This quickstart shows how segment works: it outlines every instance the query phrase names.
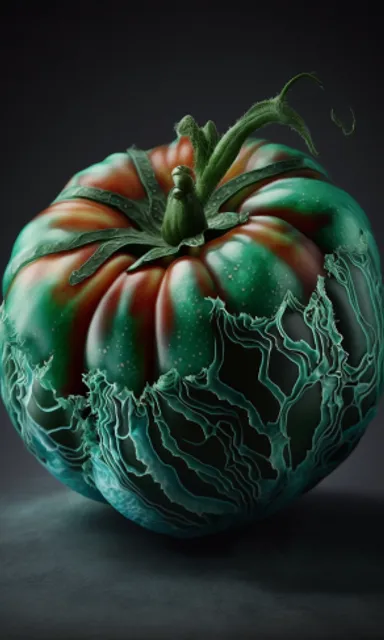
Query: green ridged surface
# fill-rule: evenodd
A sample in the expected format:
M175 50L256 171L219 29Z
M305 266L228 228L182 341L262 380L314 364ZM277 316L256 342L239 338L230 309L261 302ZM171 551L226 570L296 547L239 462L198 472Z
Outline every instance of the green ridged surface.
M341 248L326 257L326 277L320 277L308 305L303 305L289 290L273 317L256 317L246 313L231 316L219 298L211 299L211 320L215 338L215 353L212 363L196 375L181 376L174 368L147 387L139 399L123 385L109 382L106 373L96 369L83 377L90 394L56 399L53 389L44 389L44 367L30 364L3 308L2 326L2 395L13 422L29 450L61 481L88 497L105 500L125 516L152 530L180 537L204 535L269 515L312 487L341 463L356 445L375 414L383 385L384 356L383 287L376 250L372 248L369 235L362 235L353 251Z

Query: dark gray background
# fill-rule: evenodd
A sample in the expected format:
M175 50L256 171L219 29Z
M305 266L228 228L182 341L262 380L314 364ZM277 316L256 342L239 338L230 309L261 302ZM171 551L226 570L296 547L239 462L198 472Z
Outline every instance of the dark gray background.
M282 12L274 3L268 11L255 2L252 9L202 10L192 2L177 9L103 2L98 9L54 5L48 11L15 3L1 15L1 128L2 132L1 271L5 269L16 234L31 217L50 203L73 173L133 144L145 149L174 139L173 124L189 112L202 124L211 117L223 132L254 102L276 94L290 77L301 71L316 71L326 85L325 93L306 80L294 88L289 101L305 116L324 163L337 183L355 196L371 220L382 256L384 252L382 188L383 107L381 23L378 15L330 10L308 5L306 12L293 5ZM384 638L384 535L383 402L377 416L351 457L316 489L281 514L241 533L190 543L175 542L139 529L105 506L86 500L64 489L27 453L1 405L0 488L0 638L132 638L307 638ZM344 138L328 117L331 105L348 121L350 104L356 110L357 128L353 138ZM300 138L282 127L269 127L260 135L305 149Z

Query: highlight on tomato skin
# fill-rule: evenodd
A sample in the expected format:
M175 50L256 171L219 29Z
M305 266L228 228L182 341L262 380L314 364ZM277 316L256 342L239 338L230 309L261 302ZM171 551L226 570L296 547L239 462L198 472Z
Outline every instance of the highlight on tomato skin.
M188 115L176 127L177 139L144 152L134 147L111 155L72 176L56 199L19 231L4 275L0 330L2 398L11 419L28 449L58 480L84 496L107 503L139 525L169 536L188 537L206 535L267 517L313 487L336 468L356 446L376 412L383 389L384 355L383 287L380 257L369 219L354 198L336 185L315 157L317 152L304 120L287 104L287 92L302 76L318 81L313 74L299 74L274 98L256 104L222 136L210 120L202 128ZM287 124L302 136L311 154L250 135L272 121Z

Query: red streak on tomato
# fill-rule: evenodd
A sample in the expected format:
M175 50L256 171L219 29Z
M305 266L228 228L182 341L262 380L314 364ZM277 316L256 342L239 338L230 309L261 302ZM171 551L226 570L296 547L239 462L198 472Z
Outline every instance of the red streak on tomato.
M70 277L73 271L78 269L90 258L100 245L98 243L94 243L72 251L60 252L53 257L48 256L40 260L44 261L51 258L52 262L52 269L58 273L57 283L52 292L53 299L58 304L63 306L84 298L88 299L106 290L115 279L118 274L133 263L134 258L126 254L111 258L103 265L91 276L80 283L75 285L70 284ZM48 263L45 268L49 273Z
M184 165L193 169L194 159L193 149L189 139L184 136L179 138L177 142L169 145L163 145L150 151L149 156L155 172L156 178L164 192L168 193L174 184L171 174L173 169L179 165Z
M201 298L208 297L216 298L219 294L219 290L217 284L208 267L200 257L185 257L180 259L179 262L182 260L187 260L192 271L191 277L193 277L196 283L201 296Z
M144 378L148 383L152 383L157 377L156 356L155 317L155 308L157 298L165 270L156 266L155 268L149 268L136 274L127 274L127 279L133 279L135 284L129 284L132 288L132 296L129 311L130 316L138 321L139 331L136 337L138 346L140 346L142 351L142 362L144 373Z
M250 221L256 220L260 216L276 217L286 221L302 233L310 237L328 224L329 224L331 220L329 215L325 213L318 214L308 213L300 213L291 209L275 207L260 206L250 210Z
M125 215L114 209L105 205L94 202L84 199L77 198L72 200L58 202L48 207L37 215L36 219L45 217L48 228L57 228L69 231L94 231L99 229L112 228L128 228L134 226Z
M69 358L67 373L67 384L63 390L64 394L77 393L84 393L84 386L81 375L85 366L85 344L90 323L97 307L104 294L121 272L133 263L133 259L129 256L119 256L111 259L105 264L91 277L78 285L73 286L69 284L69 277L72 271L80 266L92 254L96 247L92 244L92 248L88 247L73 252L73 258L62 271L60 282L52 292L53 299L65 309L65 305L72 304L74 308L74 315L70 326L68 350ZM55 256L56 263L60 264L60 257Z
M233 196L234 197L227 201L221 206L220 211L235 211L239 210L244 206L246 206L246 200L256 195L260 189L273 182L275 182L282 177L284 178L297 177L301 177L318 180L320 179L324 182L329 182L325 176L314 170L310 169L301 169L303 170L298 170L286 172L283 176L273 177L267 178L257 183L257 187L251 186L244 190L241 194ZM241 205L239 205L239 201L241 201Z
M220 299L228 304L226 291L222 288L220 283L218 279L211 269L209 265L206 261L206 256L209 250L222 244L222 237L221 237L208 243L202 247L198 257L204 267L205 270L208 275L210 280L213 284L213 290L212 294L209 293L205 295L209 295L214 298L219 297ZM229 233L225 235L229 240Z
M172 274L172 270L177 262L176 260L175 262L171 263L170 267L166 270L159 289L156 303L155 312L156 337L159 348L167 349L166 343L169 341L174 327L174 317L173 302L170 293L170 282Z
M91 186L118 193L129 199L140 200L146 198L146 193L135 167L127 154L121 153L107 163L101 162L78 175L74 176L64 187L76 185ZM148 151L148 156L154 170L156 178L161 188L167 193L173 187L172 170L177 166L182 164L193 167L193 150L189 138L181 137L176 144L158 146Z
M127 275L124 271L116 280L108 290L101 301L97 309L98 323L98 333L105 337L112 328L114 316L117 312L123 290L126 284Z
M170 172L177 166L182 164L188 166L192 166L194 158L194 152L191 144L188 138L182 137L175 143L171 144L166 147L166 164Z
M189 278L195 278L202 293L206 291L208 296L214 291L211 284L209 283L207 271L198 259L193 257L180 257L171 264L165 272L160 288L156 305L157 327L158 340L161 340L163 346L170 341L174 327L174 301L172 295L175 291L175 285L172 281L175 269L184 263L188 263ZM182 282L177 285L182 287Z
M242 226L241 234L250 237L269 249L287 263L290 267L297 275L303 285L306 295L310 295L315 288L318 275L323 275L324 256L318 247L309 239L299 232L295 233L286 230L285 232L273 232L267 221L262 221L252 220L252 222Z
M145 189L140 180L139 176L133 163L130 159L127 154L120 154L120 157L114 161L109 163L100 163L97 171L92 167L85 173L79 176L74 183L75 184L98 187L124 196L131 199L142 199L146 197Z
M152 165L154 169L157 180L160 186L166 194L173 186L173 180L168 165L167 161L168 145L162 145L152 150L149 155L151 160Z
M264 140L257 140L253 144L245 145L242 147L237 157L218 184L218 187L241 174L245 171L248 164L251 159L258 150L268 142Z
M74 199L70 201L63 201L51 206L47 212L52 215L51 227L58 228L65 230L82 231L95 230L107 228L128 228L136 226L129 221L127 217L122 213L105 205L83 199Z

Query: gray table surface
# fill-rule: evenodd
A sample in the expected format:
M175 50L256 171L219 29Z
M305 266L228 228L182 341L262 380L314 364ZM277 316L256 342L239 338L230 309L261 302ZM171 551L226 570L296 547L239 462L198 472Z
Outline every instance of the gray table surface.
M117 639L274 638L318 639L323 638L384 638L384 498L355 496L318 488L275 517L237 533L192 541L176 541L144 530L126 520L111 508L85 499L42 477L22 489L14 489L1 499L0 552L0 638L5 639Z

